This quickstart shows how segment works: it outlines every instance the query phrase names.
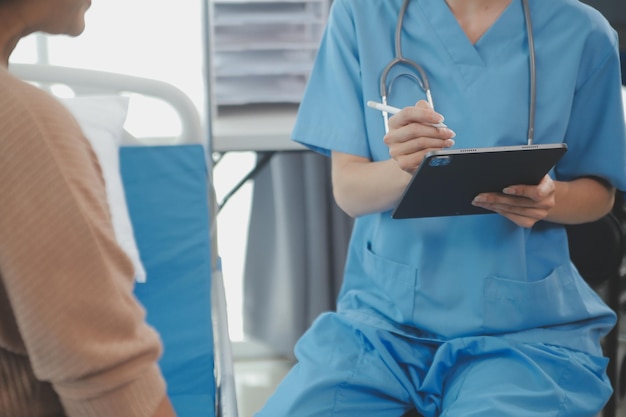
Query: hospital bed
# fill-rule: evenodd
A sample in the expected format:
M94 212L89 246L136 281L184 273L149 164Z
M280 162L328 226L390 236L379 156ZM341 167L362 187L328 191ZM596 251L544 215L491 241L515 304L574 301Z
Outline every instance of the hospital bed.
M29 64L11 64L10 69L15 75L40 87L52 91L71 92L75 97L61 99L75 115L92 144L108 146L109 155L96 152L103 170L108 194L117 177L120 189L117 201L109 200L116 226L115 207L126 205L127 226L126 233L130 233L129 257L134 247L136 271L145 271L145 282L137 282L135 292L147 312L147 319L160 333L164 346L160 365L168 386L168 393L179 417L238 417L230 342L228 331L223 282L217 254L214 201L210 177L211 167L207 153L206 139L196 109L188 97L175 87L159 81L97 71ZM150 116L150 112L134 108L135 99L146 97L164 103L178 119L180 132L170 137L157 134L152 137L136 138L120 126L111 126L126 122L126 110L138 110L137 115ZM152 124L160 116L144 117L145 123Z

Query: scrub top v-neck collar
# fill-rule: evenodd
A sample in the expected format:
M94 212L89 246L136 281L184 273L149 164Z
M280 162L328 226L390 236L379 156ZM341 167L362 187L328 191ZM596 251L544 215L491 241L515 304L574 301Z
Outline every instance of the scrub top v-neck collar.
M489 42L492 49L494 43L500 43L504 47L510 43L510 39L515 39L515 35L519 34L520 28L524 31L523 12L521 0L512 0L492 25L479 39L476 43L472 44L447 4L444 0L414 0L414 4L419 7L431 26L430 30L437 36L454 63L460 68L466 66L482 67L486 65L485 61L484 50L481 46Z

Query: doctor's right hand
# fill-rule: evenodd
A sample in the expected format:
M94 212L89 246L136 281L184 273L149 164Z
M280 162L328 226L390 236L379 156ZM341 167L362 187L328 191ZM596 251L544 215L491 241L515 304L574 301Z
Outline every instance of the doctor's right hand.
M384 137L384 143L388 146L390 155L398 164L401 169L411 174L416 171L426 154L431 151L451 147L455 143L453 139L456 135L451 129L435 127L431 125L443 122L443 116L435 112L426 101L422 100L414 106L404 108L398 113L389 118L389 131Z

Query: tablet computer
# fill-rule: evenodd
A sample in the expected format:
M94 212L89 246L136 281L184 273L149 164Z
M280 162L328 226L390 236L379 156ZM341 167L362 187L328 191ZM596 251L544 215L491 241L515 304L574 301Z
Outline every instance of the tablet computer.
M421 163L392 213L392 217L396 219L464 215L485 214L494 212L472 205L472 201L478 194L486 192L500 192L507 186L523 184L536 185L548 173L567 150L567 144L554 144L526 145L484 148L450 149L429 152Z

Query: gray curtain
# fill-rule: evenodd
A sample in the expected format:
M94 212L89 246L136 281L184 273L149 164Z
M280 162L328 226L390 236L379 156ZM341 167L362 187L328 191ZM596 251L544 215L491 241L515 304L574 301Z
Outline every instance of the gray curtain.
M294 344L320 313L335 309L337 295L341 284L348 242L353 222L334 202L330 178L330 158L309 151L276 153L270 161L255 177L244 279L244 334L264 343L283 356L292 357Z

